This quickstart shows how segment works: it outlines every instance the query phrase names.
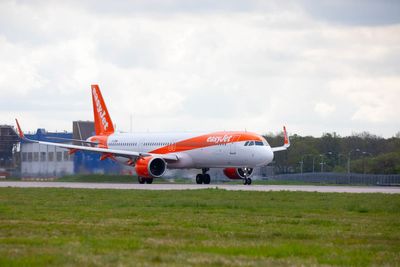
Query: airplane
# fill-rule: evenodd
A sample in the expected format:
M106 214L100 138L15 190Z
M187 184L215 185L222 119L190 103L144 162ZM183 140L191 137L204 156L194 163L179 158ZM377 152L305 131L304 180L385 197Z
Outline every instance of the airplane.
M154 178L162 177L167 169L200 169L201 173L196 175L196 184L209 184L211 179L208 172L210 168L222 168L226 178L242 180L244 185L249 185L253 182L251 178L255 167L264 166L272 162L275 152L286 150L291 145L285 127L283 127L284 139L284 146L271 147L263 136L255 133L244 131L221 131L206 133L121 133L115 131L114 126L98 85L94 83L91 88L94 117L95 135L83 140L67 139L71 142L78 142L82 145L60 143L32 140L25 137L16 118L16 122L19 137L25 141L68 149L70 154L80 150L100 153L100 160L111 159L135 168L139 184L151 184Z

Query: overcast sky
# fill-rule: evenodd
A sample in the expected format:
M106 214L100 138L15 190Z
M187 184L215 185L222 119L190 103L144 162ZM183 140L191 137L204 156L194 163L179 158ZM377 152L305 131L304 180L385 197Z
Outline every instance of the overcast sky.
M72 130L72 120L93 120L90 84L99 84L113 120L118 130L129 131L132 114L134 131L183 131L246 130L260 133L279 132L285 124L290 133L319 136L323 133L335 131L343 136L358 132L367 131L385 137L391 137L400 130L400 1L339 1L248 1L183 0L153 1L2 1L0 5L0 123L14 124L14 117L19 118L24 130L31 132L41 127L51 131Z

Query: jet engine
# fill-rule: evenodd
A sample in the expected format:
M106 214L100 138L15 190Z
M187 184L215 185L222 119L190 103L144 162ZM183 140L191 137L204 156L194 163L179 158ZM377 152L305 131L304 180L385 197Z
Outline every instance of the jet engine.
M245 177L245 172L247 172L247 178L249 178L252 176L253 172L253 168L225 168L223 171L225 175L226 176L230 179L244 179Z
M135 168L136 172L139 177L152 178L156 178L160 177L165 173L166 169L166 162L161 158L154 157L150 156L146 157L140 158L136 161Z

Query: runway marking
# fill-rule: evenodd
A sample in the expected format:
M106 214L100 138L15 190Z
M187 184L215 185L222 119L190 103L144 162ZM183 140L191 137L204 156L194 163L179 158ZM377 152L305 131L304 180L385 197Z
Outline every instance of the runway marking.
M201 185L193 184L137 184L103 183L83 183L61 182L30 182L2 181L0 183L0 187L31 188L66 188L89 189L109 189L132 190L187 190L210 189L222 189L232 191L262 191L266 192L271 191L293 191L334 193L375 193L400 194L400 187L355 186L324 186L302 185L252 185L220 184Z

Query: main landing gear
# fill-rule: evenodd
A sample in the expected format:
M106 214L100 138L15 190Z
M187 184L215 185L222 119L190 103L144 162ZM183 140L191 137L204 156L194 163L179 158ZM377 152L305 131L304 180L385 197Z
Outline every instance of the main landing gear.
M243 180L243 184L246 185L251 185L252 181L252 179L250 178L244 178Z
M206 184L210 184L210 175L206 173L209 169L210 168L203 168L202 170L202 174L197 174L196 177L196 183L198 184L202 184L202 183Z
M139 184L143 184L147 183L148 184L152 184L153 180L153 178L147 178L138 176L138 180Z

